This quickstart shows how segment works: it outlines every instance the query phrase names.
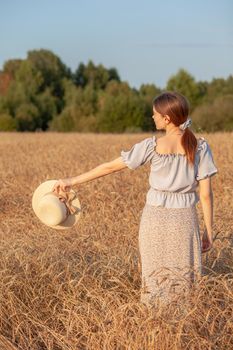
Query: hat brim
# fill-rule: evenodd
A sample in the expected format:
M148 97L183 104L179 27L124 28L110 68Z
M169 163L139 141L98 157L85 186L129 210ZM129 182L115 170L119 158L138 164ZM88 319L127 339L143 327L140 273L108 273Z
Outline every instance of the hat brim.
M37 206L42 197L47 193L51 192L54 185L57 181L58 180L47 180L38 186L34 192L32 198L32 207L36 216L40 219L38 215L37 208ZM76 197L72 202L72 206L74 206L76 210L75 214L71 214L60 224L55 226L47 225L48 226L55 229L61 230L68 229L74 226L80 218L81 214L81 207L79 199ZM71 189L70 191L74 193L76 192Z

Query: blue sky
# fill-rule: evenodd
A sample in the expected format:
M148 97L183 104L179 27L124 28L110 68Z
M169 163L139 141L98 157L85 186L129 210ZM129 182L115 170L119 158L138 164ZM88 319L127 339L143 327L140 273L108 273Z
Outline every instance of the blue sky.
M0 14L0 70L6 60L14 58L26 58L27 51L42 48L51 50L61 58L64 63L74 71L78 66L80 62L87 63L90 59L96 64L102 63L106 68L115 67L123 81L128 81L131 86L137 88L144 83L152 83L160 87L164 88L170 76L177 73L180 68L184 68L198 80L211 80L218 77L226 78L233 73L233 0L197 0L193 1L177 0L156 1L148 0L141 1L135 0L39 0L0 0L1 7Z

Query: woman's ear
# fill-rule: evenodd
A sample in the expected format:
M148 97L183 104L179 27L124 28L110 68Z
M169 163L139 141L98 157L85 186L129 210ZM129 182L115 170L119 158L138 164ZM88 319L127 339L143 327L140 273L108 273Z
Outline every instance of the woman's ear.
M164 115L165 121L167 124L171 122L169 121L171 121L169 116L168 115Z

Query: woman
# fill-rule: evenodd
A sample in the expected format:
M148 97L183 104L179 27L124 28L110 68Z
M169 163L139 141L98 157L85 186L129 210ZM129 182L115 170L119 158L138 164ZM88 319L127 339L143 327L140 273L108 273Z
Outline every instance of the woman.
M195 135L190 131L189 104L184 96L176 92L167 91L156 97L153 102L153 119L158 130L165 130L166 134L159 138L149 137L136 144L128 151L121 151L121 156L115 160L102 164L91 170L76 177L61 179L56 183L53 190L57 192L61 190L69 190L71 187L126 168L135 169L150 161L151 169L149 178L150 188L146 197L146 202L142 212L139 231L139 246L142 274L141 303L152 304L158 296L159 300L168 301L173 292L173 297L192 285L202 273L201 253L211 249L213 242L213 195L211 185L211 177L218 172L214 162L211 150L205 138L196 139ZM199 200L201 201L206 229L201 242L196 204ZM199 196L196 192L199 183Z

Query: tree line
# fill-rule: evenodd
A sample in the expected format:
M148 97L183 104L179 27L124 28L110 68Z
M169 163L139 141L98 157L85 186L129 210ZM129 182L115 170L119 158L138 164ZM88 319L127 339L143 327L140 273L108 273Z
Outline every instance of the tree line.
M91 60L86 64L80 63L74 72L62 62L60 58L49 50L42 49L29 51L26 59L12 59L5 62L0 73L0 131L58 131L67 132L71 131L86 132L109 132L113 133L132 132L145 132L154 130L154 122L152 118L152 102L155 96L166 90L176 91L181 93L187 97L190 103L190 115L192 119L192 129L199 132L228 131L233 131L233 78L231 74L227 79L215 78L211 81L196 81L192 75L184 69L180 69L168 79L166 86L162 89L153 84L142 84L139 89L133 88L126 81L122 81L116 68L106 68L102 64L96 65Z

